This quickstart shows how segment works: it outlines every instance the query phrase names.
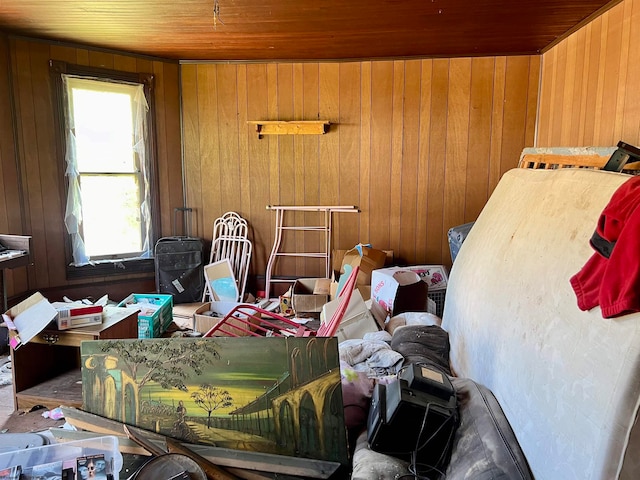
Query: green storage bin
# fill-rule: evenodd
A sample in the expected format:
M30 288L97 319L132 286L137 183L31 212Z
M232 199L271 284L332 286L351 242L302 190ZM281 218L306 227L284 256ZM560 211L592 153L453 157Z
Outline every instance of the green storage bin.
M129 296L119 303L118 307L139 308L138 321L138 338L159 338L165 332L173 320L173 296L168 294L134 294Z

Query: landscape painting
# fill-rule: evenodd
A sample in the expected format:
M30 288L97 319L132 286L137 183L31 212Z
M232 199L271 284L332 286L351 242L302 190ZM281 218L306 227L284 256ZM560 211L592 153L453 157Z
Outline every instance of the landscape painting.
M172 338L86 341L81 343L83 397L83 410L187 442L243 450L332 461L344 464L348 462L337 342L337 338L253 337L217 337L213 338Z

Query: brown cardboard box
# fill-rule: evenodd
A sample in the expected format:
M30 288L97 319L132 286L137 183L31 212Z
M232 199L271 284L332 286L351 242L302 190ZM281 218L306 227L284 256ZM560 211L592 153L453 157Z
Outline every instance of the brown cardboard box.
M337 279L341 273L344 273L343 265L343 261L345 254L350 250L342 249L336 249L332 251L332 271ZM384 266L392 266L394 263L394 250L382 250L386 255Z
M371 285L366 285L361 284L355 286L355 289L359 291L361 296L366 301L371 298ZM330 300L335 300L337 297L337 292L339 283L333 280L330 285Z
M368 247L364 245L359 245L345 252L341 264L340 270L341 274L345 273L344 265L350 265L355 268L357 265L359 269L358 277L356 283L358 285L371 285L371 272L376 269L383 268L387 260L387 252Z
M226 302L214 301L209 303L209 308L194 314L194 330L205 334L218 323L235 307L241 304L234 302ZM227 320L227 324L232 326L225 329L237 336L248 336L249 334L238 329L247 329L247 324L243 321L231 319ZM230 336L230 335L217 331L212 336ZM253 318L249 318L250 322L255 325L259 324L259 320ZM214 312L217 316L206 315L206 312ZM249 328L250 331L255 331L255 328Z
M174 323L181 329L194 329L195 323L195 315L206 311L210 309L210 302L197 302L193 303L181 304L174 305L172 310Z
M301 278L296 280L293 286L292 297L292 307L296 314L307 313L320 313L323 307L329 300L330 293L329 289L330 285L330 279L305 278Z

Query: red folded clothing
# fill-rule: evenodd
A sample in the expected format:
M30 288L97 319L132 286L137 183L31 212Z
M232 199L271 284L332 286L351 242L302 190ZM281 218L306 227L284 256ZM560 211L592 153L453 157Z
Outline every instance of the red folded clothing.
M618 188L601 214L594 234L590 242L596 251L578 273L571 277L570 282L577 296L578 306L581 310L588 310L600 304L603 318L611 318L640 311L640 208L640 175L631 178Z

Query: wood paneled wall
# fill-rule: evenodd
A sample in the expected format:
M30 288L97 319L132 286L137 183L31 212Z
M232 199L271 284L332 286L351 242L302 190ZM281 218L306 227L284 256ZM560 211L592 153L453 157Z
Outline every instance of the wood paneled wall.
M3 186L0 192L0 233L20 234L24 233L23 222L23 204L20 191L21 185L16 153L14 115L10 68L10 43L7 36L0 32L0 178ZM28 290L27 273L27 268L20 268L13 270L7 270L5 276L7 295L11 295L16 291L22 292Z
M55 131L52 93L49 69L49 59L124 71L153 73L155 77L157 148L163 233L169 235L173 208L183 204L181 160L180 102L179 95L179 64L168 62L10 37L0 36L0 161L2 189L5 202L0 205L0 229L3 233L33 235L33 266L8 272L8 293L10 297L27 291L43 290L68 286L78 287L111 282L113 277L68 281L65 274L64 243L66 234L63 222L65 205L64 180L56 153ZM14 145L11 112L15 112L15 126L16 141ZM110 287L103 285L104 292L108 293Z
M359 242L372 244L376 248L394 250L397 263L416 264L451 264L446 232L451 227L475 220L503 172L516 166L523 147L533 145L539 78L539 56L523 56L335 63L189 64L181 65L186 198L188 205L195 209L198 235L211 240L213 220L228 210L238 211L253 227L254 252L253 273L262 276L273 240L275 215L266 205L357 205L362 213L336 214L333 234L334 248L349 249ZM330 120L330 131L324 135L258 136L247 120L318 120ZM325 274L321 262L314 259L284 258L275 274L309 276ZM317 233L290 233L283 250L316 251L320 248ZM293 223L314 222L299 215Z
M640 145L640 27L640 0L625 0L545 53L542 58L542 80L537 139L537 146L614 146L621 140L634 145Z

